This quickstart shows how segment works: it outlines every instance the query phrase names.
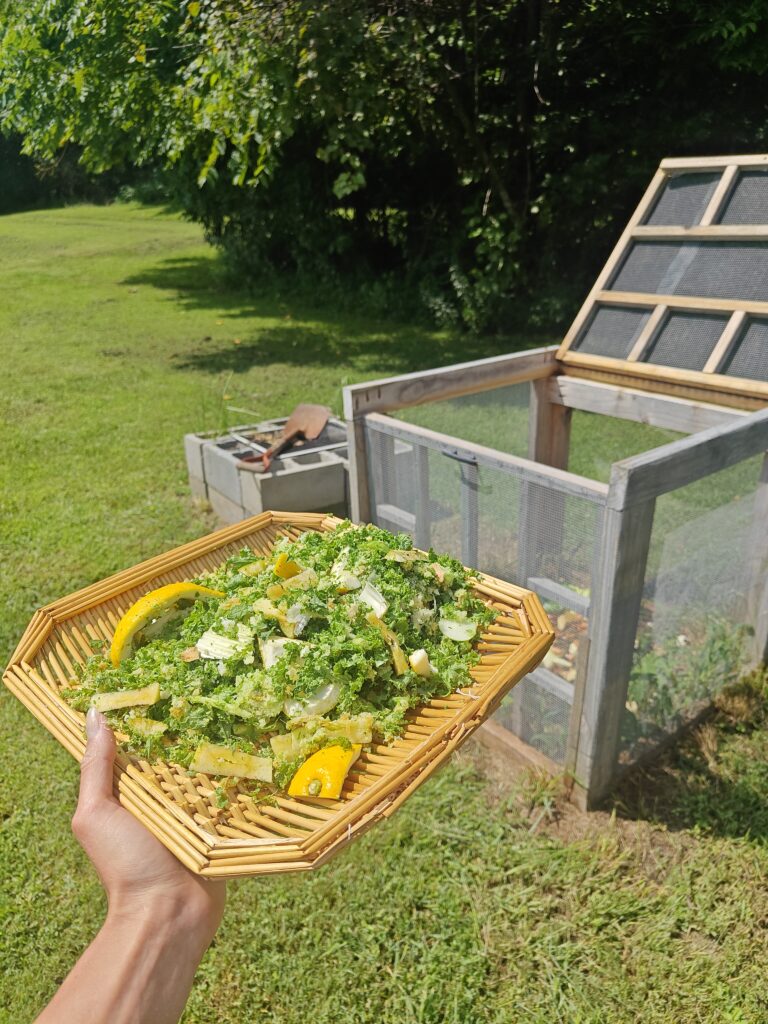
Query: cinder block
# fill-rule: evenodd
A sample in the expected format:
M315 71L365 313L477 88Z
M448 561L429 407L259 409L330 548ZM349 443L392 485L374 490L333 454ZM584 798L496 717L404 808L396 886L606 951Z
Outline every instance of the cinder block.
M277 509L289 511L303 511L322 510L346 504L346 460L335 452L320 451L309 453L274 462L268 473L258 473L240 467L240 491L244 508L252 515L268 509Z
M208 501L208 489L205 481L191 475L189 477L190 490L194 498L205 500Z
M210 486L208 488L208 499L214 512L221 521L225 524L232 524L247 518L248 514L241 505L233 501Z

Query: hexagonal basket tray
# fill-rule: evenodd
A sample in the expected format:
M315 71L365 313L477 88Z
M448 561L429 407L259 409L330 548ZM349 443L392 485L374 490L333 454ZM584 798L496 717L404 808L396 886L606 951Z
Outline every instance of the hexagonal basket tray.
M233 877L309 869L318 866L377 821L388 816L493 712L509 689L540 662L553 640L553 630L535 594L479 573L477 591L499 614L477 644L482 658L472 670L473 685L413 710L405 734L391 745L376 744L361 756L346 780L341 800L294 799L279 795L258 798L245 782L230 790L229 806L217 806L215 781L203 774L192 776L174 763L153 763L119 753L115 770L115 789L120 801L190 869L207 877ZM110 641L117 621L130 604L153 587L188 579L214 568L245 545L264 555L281 535L297 536L304 530L332 530L342 521L319 514L266 512L144 562L45 607L34 615L5 672L4 683L79 762L84 752L84 716L62 700L60 690L73 676L75 662L82 662L91 652L90 640Z

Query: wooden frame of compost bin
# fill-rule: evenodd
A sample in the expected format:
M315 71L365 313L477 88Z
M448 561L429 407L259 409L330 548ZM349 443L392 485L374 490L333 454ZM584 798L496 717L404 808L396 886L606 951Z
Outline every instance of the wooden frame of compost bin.
M344 389L344 413L350 437L350 489L353 519L374 522L383 510L372 506L373 463L387 454L368 451L366 439L369 426L381 437L410 441L416 451L439 450L462 463L462 551L477 552L477 470L485 464L519 477L523 495L523 534L535 531L540 512L533 483L544 484L553 495L577 493L603 507L599 553L590 600L543 577L526 553L526 536L520 536L523 568L519 582L589 617L588 656L582 660L571 699L571 724L565 765L555 764L496 723L485 734L496 749L507 746L513 758L570 776L575 801L586 808L599 803L619 779L620 724L625 702L657 497L768 450L768 382L735 378L719 372L750 315L768 316L768 302L675 295L652 295L611 291L610 282L635 239L709 239L767 241L768 225L721 225L716 224L742 170L768 170L768 155L664 159L560 346L547 347L349 386ZM527 382L530 388L528 459L519 458L386 416L395 410ZM614 464L607 486L567 472L572 409L628 419L685 433L688 437ZM671 310L731 313L702 372L644 363L641 358ZM753 537L754 563L748 594L752 665L768 658L768 459L766 455L756 495ZM643 224L671 176L692 171L717 171L722 174L696 227L651 226ZM574 347L599 305L651 309L651 315L625 360L581 354ZM422 547L428 545L428 481L425 459L416 462L416 513L387 506L384 518L412 532ZM541 667L533 676L552 686Z

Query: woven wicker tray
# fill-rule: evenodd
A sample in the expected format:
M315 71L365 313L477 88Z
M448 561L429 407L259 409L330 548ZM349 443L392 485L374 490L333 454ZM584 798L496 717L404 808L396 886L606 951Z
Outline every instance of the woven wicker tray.
M540 662L553 640L553 631L538 598L531 592L481 574L477 592L499 612L498 617L478 642L482 660L472 671L474 686L446 698L433 700L412 712L405 735L391 745L376 745L361 756L346 781L340 801L278 797L256 803L246 782L231 792L229 807L218 807L215 798L216 781L201 773L191 778L184 769L169 763L152 764L119 753L115 770L115 789L120 801L190 869L207 877L234 877L315 868L329 859L340 848L391 813L493 712L509 689ZM89 639L109 640L122 613L150 588L187 579L214 568L245 545L264 555L281 535L298 536L303 530L333 530L341 520L317 514L267 512L168 552L48 605L34 615L4 674L4 683L79 762L84 752L84 717L61 699L60 690L73 675L73 666L91 653Z

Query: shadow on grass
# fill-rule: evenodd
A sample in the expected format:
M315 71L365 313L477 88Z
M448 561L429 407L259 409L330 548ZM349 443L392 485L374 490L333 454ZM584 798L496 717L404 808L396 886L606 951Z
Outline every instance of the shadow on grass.
M768 696L758 677L758 683L748 681L741 686L740 696L748 698L749 717L735 716L727 710L730 698L725 695L726 709L719 708L711 720L681 740L678 746L650 765L630 773L611 798L609 805L619 817L661 824L673 831L696 829L714 836L751 839L763 843L768 841Z
M188 310L208 311L214 316L234 321L258 318L283 322L255 329L232 324L239 343L235 346L231 340L200 343L175 356L174 365L180 370L243 373L260 364L275 362L309 366L329 366L353 363L356 369L399 373L494 355L548 343L554 339L515 335L480 337L433 329L401 320L396 310L386 315L366 309L364 297L354 311L341 309L320 289L313 295L293 285L268 284L261 290L235 287L218 260L204 257L165 259L147 271L125 278L121 284L156 288L171 293L168 298Z

